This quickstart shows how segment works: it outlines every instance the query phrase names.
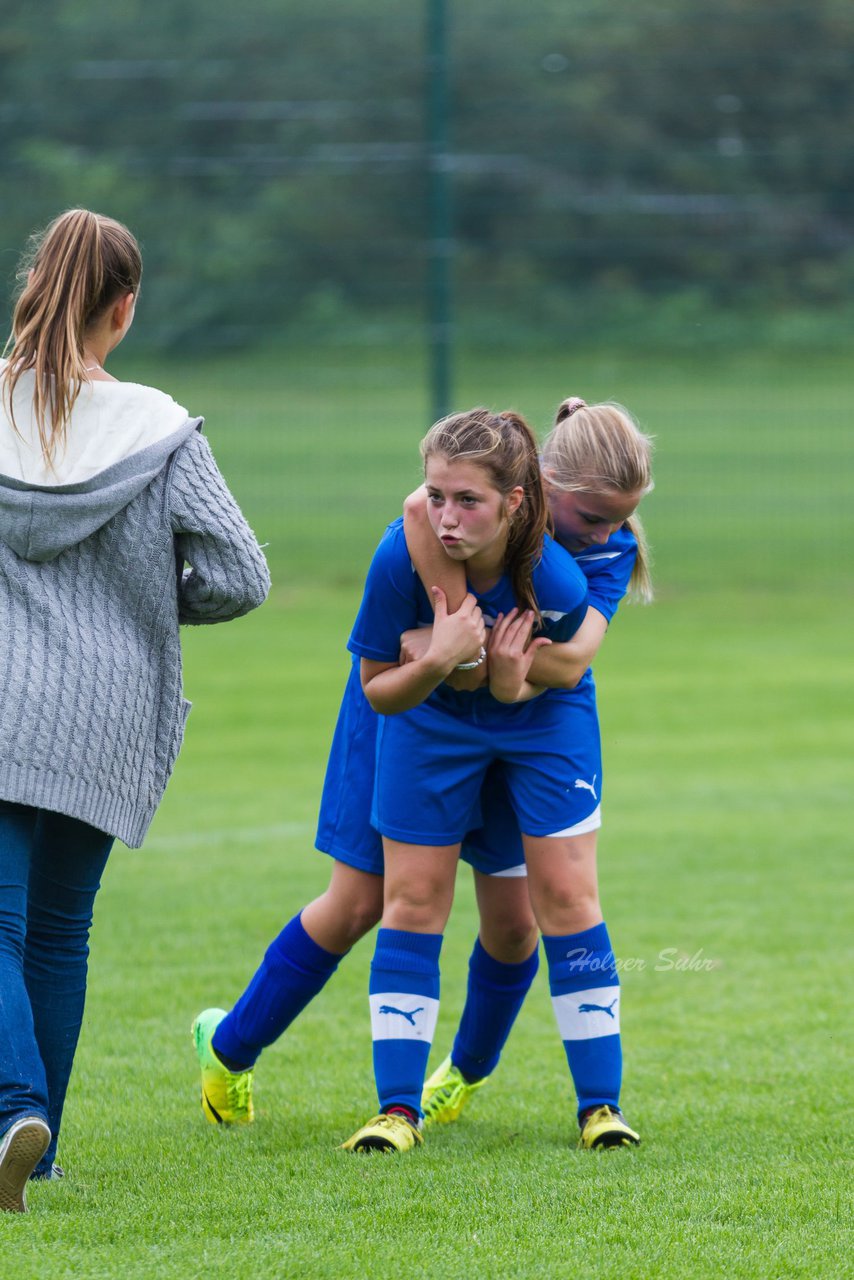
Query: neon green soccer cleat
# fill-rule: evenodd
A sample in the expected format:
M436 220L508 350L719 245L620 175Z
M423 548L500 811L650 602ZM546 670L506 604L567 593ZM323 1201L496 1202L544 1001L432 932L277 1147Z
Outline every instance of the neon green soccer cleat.
M402 1115L397 1113L378 1115L357 1131L352 1137L342 1144L340 1149L358 1153L371 1153L375 1151L383 1153L405 1152L423 1143L423 1138L419 1130Z
M219 1023L226 1014L223 1009L211 1008L200 1013L193 1022L191 1031L201 1071L201 1102L203 1113L210 1123L230 1125L253 1123L254 1115L252 1092L254 1069L238 1072L229 1071L217 1057L212 1047L212 1037Z
M460 1071L448 1056L425 1082L421 1101L425 1125L436 1123L451 1123L457 1119L470 1096L491 1078L486 1076L474 1082L468 1082Z
M616 1146L631 1146L640 1144L640 1136L629 1127L620 1111L616 1108L604 1104L588 1112L584 1117L578 1146L587 1149L605 1149Z

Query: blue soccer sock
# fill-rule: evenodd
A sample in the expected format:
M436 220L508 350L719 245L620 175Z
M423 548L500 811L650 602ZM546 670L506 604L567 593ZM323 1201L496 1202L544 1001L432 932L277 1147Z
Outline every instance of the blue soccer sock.
M562 936L544 936L553 1005L577 1094L579 1115L588 1108L605 1104L618 1108L622 1069L619 978L605 922L578 933Z
M439 959L443 938L441 934L425 934L380 928L370 972L370 999L374 1070L381 1112L398 1105L407 1108L417 1117L421 1117L421 1094L439 1007Z
M539 963L538 948L522 963L503 963L491 957L477 938L470 959L466 1001L451 1055L452 1062L470 1082L482 1079L494 1070L519 1011L537 972Z
M234 1007L216 1028L212 1041L213 1050L230 1065L252 1066L263 1048L274 1042L324 986L343 957L325 950L310 937L297 914L269 946L260 966Z

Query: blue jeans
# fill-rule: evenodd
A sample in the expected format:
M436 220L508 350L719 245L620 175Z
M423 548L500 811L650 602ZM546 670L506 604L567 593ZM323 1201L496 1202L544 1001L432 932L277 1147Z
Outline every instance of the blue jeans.
M95 896L114 838L68 816L0 800L0 1136L21 1115L34 1114L44 1118L51 1129L52 1140L36 1171L39 1175L49 1172L54 1159L65 1097L82 1020L86 988L89 933Z

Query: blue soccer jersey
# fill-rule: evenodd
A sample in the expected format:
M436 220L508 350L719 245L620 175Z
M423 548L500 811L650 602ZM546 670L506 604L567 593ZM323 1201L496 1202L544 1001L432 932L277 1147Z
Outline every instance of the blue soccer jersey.
M411 560L404 536L403 521L401 517L389 525L376 551L369 570L362 602L348 644L351 652L370 660L391 663L398 662L401 633L419 626L433 626L433 610ZM548 536L544 541L543 554L532 575L534 589L543 617L543 634L557 643L571 639L585 617L587 606L587 586L585 577L570 557ZM473 693L457 692L441 685L427 700L439 702L448 710L467 715L475 710L482 714L503 706L484 688ZM491 625L500 613L507 614L516 604L509 579L505 574L490 591L476 595L487 625ZM560 690L548 690L544 697L561 694Z
M575 807L568 799L567 773L577 767L570 744L590 737L596 730L595 704L585 716L582 703L567 690L551 689L528 702L506 705L493 698L487 689L462 694L442 685L412 710L380 718L372 822L383 835L408 843L446 846L460 841L468 830L487 768L495 759L504 761L508 788L522 829L532 835L551 835L568 827ZM432 608L410 560L401 519L389 526L369 570L363 601L348 646L362 658L396 663L401 632L433 620ZM548 636L558 642L571 639L587 612L587 580L571 558L548 537L531 578ZM476 595L487 621L507 612L516 604L506 575L488 592Z
M638 547L635 537L627 527L623 526L612 534L606 543L586 548L574 556L575 562L587 579L589 596L588 603L604 616L607 621L611 621L626 593L637 556Z
M316 847L346 864L380 876L383 872L382 839L369 821L375 773L375 745L378 720L361 688L356 655L343 697L327 767L320 808ZM518 823L503 778L501 765L490 770L478 804L477 828L469 833L461 857L482 873L507 877L525 872ZM627 529L621 529L602 547L591 548L574 558L588 581L588 603L610 620L626 590L636 555L636 542ZM580 832L599 826L600 762L598 728L590 673L584 691L568 691L583 708L574 727L579 737L572 781L588 781L591 789L572 786L571 794L577 808L571 825ZM432 624L432 611L423 592L427 612L419 620Z

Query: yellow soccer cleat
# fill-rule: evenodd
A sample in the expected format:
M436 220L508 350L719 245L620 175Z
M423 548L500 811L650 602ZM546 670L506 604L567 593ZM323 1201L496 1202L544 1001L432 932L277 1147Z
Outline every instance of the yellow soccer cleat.
M376 1151L383 1153L404 1152L424 1143L420 1130L399 1113L377 1115L341 1145L340 1149L360 1153L370 1153Z
M425 1082L421 1102L425 1125L436 1123L451 1123L457 1119L466 1103L472 1094L488 1081L489 1075L470 1083L448 1056Z
M201 1072L201 1103L203 1112L209 1123L226 1125L249 1124L254 1120L252 1093L254 1069L237 1072L229 1071L216 1055L212 1047L212 1038L218 1024L227 1013L223 1009L211 1008L200 1013L192 1024L192 1034Z
M617 1146L631 1146L640 1144L640 1136L629 1127L619 1109L606 1105L602 1105L587 1112L584 1117L578 1146L587 1149L605 1149Z

